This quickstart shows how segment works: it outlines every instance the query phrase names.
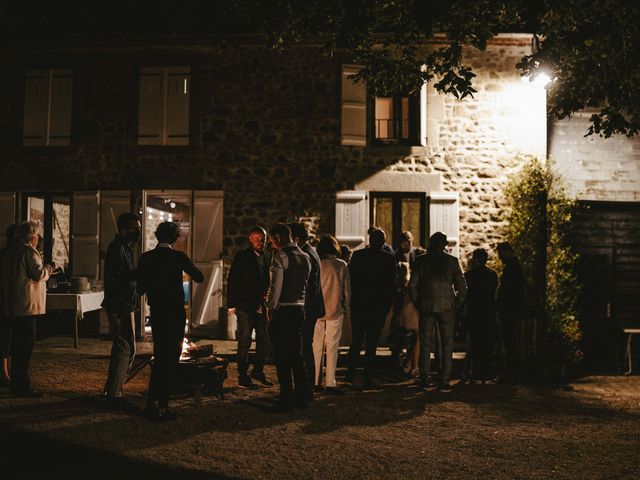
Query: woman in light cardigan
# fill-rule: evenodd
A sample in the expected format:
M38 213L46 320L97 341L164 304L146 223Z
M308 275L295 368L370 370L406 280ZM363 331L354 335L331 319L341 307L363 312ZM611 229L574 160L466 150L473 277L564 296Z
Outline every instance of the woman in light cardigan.
M40 254L36 248L39 237L36 224L32 222L24 222L18 227L15 244L10 248L4 260L3 277L5 306L5 314L9 323L12 334L11 354L12 358L11 369L11 393L18 396L29 397L37 397L42 395L31 389L28 373L29 365L35 338L36 317L45 314L46 306L46 282L54 270L56 265L44 265Z
M327 393L342 393L337 388L335 376L339 351L339 347L345 313L349 310L350 300L350 283L349 270L346 262L338 258L340 254L340 247L336 239L332 236L325 236L320 241L317 247L317 251L321 259L321 281L326 313L324 317L318 319L315 328L313 342L313 348L316 367L315 385L320 386L322 371L321 367L323 352L326 348L325 386Z

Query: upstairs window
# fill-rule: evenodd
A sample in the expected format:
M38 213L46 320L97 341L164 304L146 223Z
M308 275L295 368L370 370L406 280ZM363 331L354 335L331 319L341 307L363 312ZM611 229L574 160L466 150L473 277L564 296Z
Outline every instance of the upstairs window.
M406 97L396 96L398 97L374 97L374 126L373 130L376 142L383 143L419 143L419 102L416 96Z
M138 145L189 145L189 109L190 87L190 67L142 67L140 71Z
M72 104L73 70L65 69L50 69L46 70L30 70L26 73L23 130L23 146L44 146L71 145L71 114Z
M360 146L401 143L411 145L427 145L427 90L426 83L416 95L387 97L372 97L367 94L366 87L360 83L355 83L351 77L359 72L359 65L343 65L341 73L341 144L347 146Z

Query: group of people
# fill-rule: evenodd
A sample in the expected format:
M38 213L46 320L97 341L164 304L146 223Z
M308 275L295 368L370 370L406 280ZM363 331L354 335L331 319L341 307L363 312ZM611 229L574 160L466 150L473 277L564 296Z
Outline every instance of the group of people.
M273 387L263 368L270 356L275 364L280 391L273 412L288 412L309 407L323 382L326 393L344 393L337 387L336 372L343 326L349 317L352 334L345 380L353 383L364 344L364 387L375 386L377 373L376 350L387 316L392 315L389 343L396 354L406 351L404 370L425 388L436 386L443 392L450 391L453 344L457 313L464 309L474 375L479 381L493 378L492 364L498 329L502 334L506 357L505 377L513 378L517 357L517 342L524 287L523 272L508 243L498 245L498 254L504 265L501 280L486 266L488 255L485 249L474 250L469 271L463 274L458 259L446 252L448 238L440 231L431 236L427 250L413 247L413 234L403 231L400 246L395 252L386 242L385 231L373 226L369 231L369 246L353 252L330 235L321 237L316 250L309 242L309 231L303 223L278 223L268 232L258 226L248 233L249 247L236 253L229 271L227 286L227 310L237 318L238 383L243 388ZM169 408L169 397L178 366L185 326L183 274L200 283L205 276L184 253L173 248L181 233L177 223L161 222L155 232L158 243L154 249L142 254L136 267L132 248L141 238L141 225L137 214L126 213L117 218L117 234L105 253L103 306L108 316L112 343L108 372L103 394L107 407L118 410L135 410L135 406L124 397L123 388L131 369L136 351L134 314L141 294L147 294L154 345L152 369L145 415L154 420L168 420L176 416ZM26 222L7 231L7 245L0 253L2 290L1 352L4 362L3 379L10 383L11 393L23 396L40 396L30 385L28 369L34 341L36 316L45 314L46 280L57 271L54 264L45 265L37 249L38 235L35 223ZM437 382L431 380L431 353L437 351L440 365ZM253 368L249 373L249 352L255 331L256 351Z
M473 377L480 381L492 381L494 355L502 337L506 354L503 379L513 378L517 357L517 342L523 297L524 282L522 270L508 242L498 245L498 254L504 265L499 287L496 273L487 267L488 253L483 249L474 250L469 271L463 274L458 259L447 252L447 238L441 231L432 235L427 249L414 248L412 232L402 232L399 248L394 251L386 242L385 232L376 226L369 229L369 245L352 253L329 234L321 238L316 250L309 243L309 233L303 223L277 224L268 233L261 227L255 227L249 234L249 247L237 253L231 266L227 285L229 314L237 317L239 385L246 388L259 388L255 381L265 386L274 385L264 374L264 366L271 351L280 385L280 397L273 410L280 412L309 407L316 390L321 388L324 362L325 388L326 393L342 393L336 383L336 372L342 328L346 317L350 318L352 337L349 350L346 382L353 383L357 370L363 345L365 351L363 381L365 387L375 386L377 373L376 350L388 315L392 315L389 342L397 354L406 350L404 373L417 377L418 383L425 388L437 387L444 392L450 391L454 331L461 313L472 344L467 354L473 365ZM248 354L254 331L256 340L255 364L250 374ZM439 367L437 382L430 378L432 352L437 353ZM268 238L272 248L265 249Z

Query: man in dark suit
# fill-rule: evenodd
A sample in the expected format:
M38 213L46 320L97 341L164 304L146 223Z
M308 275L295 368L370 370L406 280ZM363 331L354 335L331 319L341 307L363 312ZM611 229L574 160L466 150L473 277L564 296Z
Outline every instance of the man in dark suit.
M450 392L451 388L449 383L452 367L453 340L456 310L464 303L467 291L466 283L457 258L445 252L447 244L447 236L441 232L436 232L431 236L426 254L417 257L415 266L411 276L409 289L411 297L420 314L419 325L420 347L420 383L425 388L429 386L430 354L433 350L433 341L437 324L440 332L442 353L442 368L438 385L441 392Z
M159 421L175 419L175 414L168 409L168 402L178 365L182 347L186 315L184 307L183 272L187 273L193 281L200 283L204 281L204 275L183 252L174 250L173 246L179 237L180 230L178 225L172 222L164 222L158 225L155 233L158 243L155 249L142 254L137 269L137 289L140 294L146 293L151 310L151 323L154 346L154 359L151 374L146 412L149 418Z
M269 268L271 261L271 255L264 250L266 232L262 227L256 226L250 232L248 237L250 246L238 252L235 256L230 269L227 285L227 305L229 314L235 314L237 318L237 325L238 382L240 386L247 388L257 388L256 384L252 382L252 377L265 386L273 386L272 382L265 376L263 369L269 353L269 342L266 321L266 310L264 299L269 283ZM256 351L254 366L250 377L248 374L249 355L252 339L252 333L255 329Z
M305 369L308 382L308 389L309 401L313 400L314 379L316 378L314 354L313 351L313 338L317 319L325 316L325 309L321 283L320 271L321 265L320 259L314 247L308 243L309 233L306 227L303 223L294 223L289 225L291 230L293 239L304 253L308 255L311 263L311 270L305 296L305 320L303 324L302 335L302 353L305 364Z
M366 353L365 358L364 381L365 387L374 386L375 360L379 337L391 305L395 289L395 261L393 255L383 250L386 237L385 231L376 228L369 235L370 242L369 246L354 253L350 264L352 325L352 340L349 352L349 371L346 380L352 382L360 355L360 350L364 340Z

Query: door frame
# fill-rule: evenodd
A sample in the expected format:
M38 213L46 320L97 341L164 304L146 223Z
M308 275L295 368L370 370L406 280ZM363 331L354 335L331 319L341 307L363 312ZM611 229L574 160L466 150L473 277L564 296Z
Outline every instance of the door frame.
M374 225L374 202L376 198L392 198L392 215L394 231L394 238L387 237L387 243L390 243L394 248L398 248L399 244L399 238L402 231L402 204L401 200L404 198L416 198L420 199L420 231L417 235L414 231L414 246L425 246L427 235L427 217L428 213L427 206L427 195L425 192L377 191L369 191L369 225Z

